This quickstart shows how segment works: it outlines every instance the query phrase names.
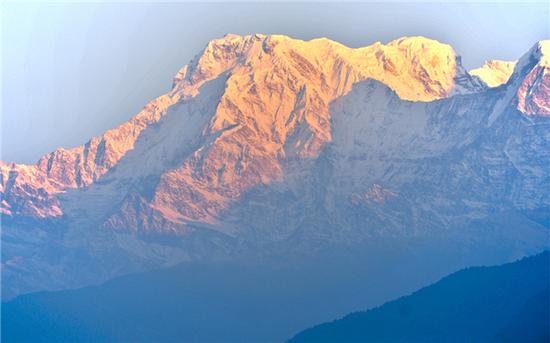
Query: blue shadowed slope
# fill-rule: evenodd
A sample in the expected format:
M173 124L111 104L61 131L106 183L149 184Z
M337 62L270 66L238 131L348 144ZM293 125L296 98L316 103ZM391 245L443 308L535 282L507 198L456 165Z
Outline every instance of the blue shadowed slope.
M550 253L546 251L538 255L500 266L468 268L455 273L430 286L424 288L410 295L365 312L354 313L334 322L319 325L297 334L289 343L322 342L507 342L550 342L549 291L549 265Z

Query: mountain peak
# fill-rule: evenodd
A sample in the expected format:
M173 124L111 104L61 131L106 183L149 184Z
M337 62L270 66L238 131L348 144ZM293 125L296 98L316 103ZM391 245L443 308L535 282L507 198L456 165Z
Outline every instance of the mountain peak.
M534 44L518 61L514 72L514 76L517 74L524 74L528 72L536 67L541 67L545 68L550 66L550 40L541 40Z
M517 61L490 60L486 60L482 66L478 68L469 71L470 74L479 78L489 87L496 87L507 83L515 68Z
M177 112L176 105L184 103L190 106L200 98L202 87L217 79L216 95L220 92L219 98L208 105L209 112L202 111L206 125L196 129L201 136L193 138L201 144L194 155L186 160L173 162L180 168L163 175L151 201L151 207L170 214L167 218L183 218L191 220L206 220L215 216L216 208L223 208L227 202L253 186L281 178L283 160L316 156L325 144L332 139L330 103L349 92L354 84L371 79L386 85L402 99L413 101L431 101L457 94L470 93L484 89L462 67L451 46L423 37L406 37L395 40L385 45L378 43L362 48L351 48L326 38L321 38L305 41L281 35L244 35L228 34L221 38L211 40L200 53L176 74L171 91L149 103L136 117L79 147L67 150L59 149L42 157L29 174L16 166L10 171L3 167L6 181L18 171L19 175L10 185L14 203L18 192L22 192L28 184L49 190L45 201L34 201L46 207L56 199L53 194L72 188L78 188L91 185L114 167L135 145L142 132L158 122L168 113ZM198 201L192 192L203 195L212 208L197 205L195 213L180 206ZM187 184L190 193L175 199L168 195L177 193L182 184ZM164 151L168 155L175 154L178 147L167 144ZM16 214L24 209L14 205L9 211ZM166 127L168 136L174 134ZM45 217L50 212L40 211Z
M442 43L434 39L429 38L422 36L405 36L394 40L387 44L391 46L396 46L405 47L411 49L441 49L454 50L450 45Z
M260 69L270 64L275 68L297 71L300 78L305 78L309 80L322 78L326 81L336 80L340 68L350 69L352 80L359 81L372 78L384 83L394 90L402 99L417 101L429 101L460 93L465 93L482 90L483 86L474 80L463 70L458 57L451 46L422 36L405 37L392 41L386 45L379 43L360 48L351 48L324 37L305 41L282 35L267 35L259 34L242 36L233 34L228 34L222 38L211 40L202 52L179 71L174 80L175 93L196 94L197 86L228 71L235 72L235 68ZM349 84L332 95L342 96L342 90L349 91Z
M517 89L517 108L523 113L527 115L533 115L550 116L550 40L543 40L536 43L519 61L511 78L518 84Z
M538 60L538 64L544 67L549 67L550 65L550 40L540 40L532 49L532 53L533 57Z

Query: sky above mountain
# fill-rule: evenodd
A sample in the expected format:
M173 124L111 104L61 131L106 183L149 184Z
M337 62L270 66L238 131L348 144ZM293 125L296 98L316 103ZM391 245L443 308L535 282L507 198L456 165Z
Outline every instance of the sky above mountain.
M18 4L11 2L2 6L2 133L1 160L33 163L39 156L60 146L69 147L77 145L136 114L147 101L167 91L174 73L204 47L205 42L230 32L240 34L261 33L279 33L302 39L308 39L325 36L352 47L366 46L377 41L385 43L402 36L423 35L452 45L462 57L466 69L480 67L486 59L516 60L536 41L549 37L549 11L546 4L347 4L343 6L335 4L218 4L100 4Z

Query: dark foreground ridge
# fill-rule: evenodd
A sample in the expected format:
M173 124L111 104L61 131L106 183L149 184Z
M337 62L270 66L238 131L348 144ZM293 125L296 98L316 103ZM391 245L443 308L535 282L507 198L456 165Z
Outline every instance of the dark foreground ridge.
M319 325L301 332L291 339L288 343L323 342L517 342L550 342L549 251L543 253L501 266L468 268L455 273L430 286L424 288L414 293L365 312L352 313L339 320Z

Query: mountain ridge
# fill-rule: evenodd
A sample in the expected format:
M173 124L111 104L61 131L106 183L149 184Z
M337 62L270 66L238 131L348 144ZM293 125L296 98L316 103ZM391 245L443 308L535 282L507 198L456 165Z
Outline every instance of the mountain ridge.
M175 76L172 90L148 103L141 112L116 128L107 131L102 135L93 138L84 145L70 149L61 148L40 158L38 162L25 168L19 165L0 162L3 189L10 185L18 185L18 180L10 180L10 173L20 175L19 178L25 179L20 185L36 183L38 188L43 188L45 192L34 190L26 195L33 201L27 201L21 206L11 206L10 201L9 190L3 190L7 201L2 203L1 212L9 216L13 210L22 215L42 217L61 215L61 208L52 194L66 189L85 187L98 180L103 174L116 165L120 158L128 151L132 149L136 139L145 127L158 122L170 106L196 95L200 86L214 75L219 75L239 63L236 57L243 58L242 54L249 54L259 49L257 40L261 42L262 51L268 51L268 45L286 44L290 41L300 49L305 50L300 45L313 45L314 50L320 47L333 51L348 65L354 65L348 61L356 58L353 54L374 54L384 71L395 72L395 56L400 52L417 57L419 51L436 51L427 64L432 64L446 58L452 70L457 56L450 46L422 37L406 37L395 40L385 45L378 43L363 48L353 49L324 38L307 41L293 40L285 36L269 35L259 35L241 36L230 34L221 39L210 41L201 54L195 58L195 62L184 66ZM435 86L425 85L427 93L414 96L407 90L399 91L405 99L422 100L432 100L449 94L453 76L437 74L437 68L427 72L424 64L420 63L420 69L414 72L435 82ZM345 93L350 87L349 83L334 87L337 93ZM379 71L367 75L355 77L361 79L382 77ZM327 140L327 133L318 133L320 140ZM457 72L468 75L459 65ZM482 89L480 85L474 83L473 88ZM230 52L226 56L221 51L225 49ZM320 128L316 131L326 131L326 128ZM433 90L429 87L441 87ZM219 129L221 124L212 129ZM46 208L51 206L51 212ZM307 58L304 63L309 64Z
M497 266L472 267L461 270L445 277L437 282L415 292L366 311L355 312L335 321L318 325L297 334L287 342L355 342L376 341L393 342L490 341L527 341L534 342L545 341L550 335L550 330L548 305L550 288L549 277L550 255L547 250L537 255L526 257L520 260Z
M503 235L503 260L510 254L525 254L545 246L543 213L550 200L544 186L549 173L544 167L549 159L546 114L536 112L548 106L545 52L537 45L521 59L507 84L489 89L460 66L460 61L450 46L424 38L404 38L355 50L325 39L301 41L282 36L230 36L210 42L201 54L177 73L171 91L148 104L136 117L79 147L50 153L33 166L0 163L0 183L3 232L3 271L12 278L11 294L36 290L37 281L28 276L38 272L47 289L74 287L103 281L116 275L198 259L231 258L252 250L260 256L297 253L313 254L330 244L353 244L379 236L406 237L461 234L460 243L488 239L492 235ZM521 233L512 228L520 222ZM474 234L474 227L484 234Z

